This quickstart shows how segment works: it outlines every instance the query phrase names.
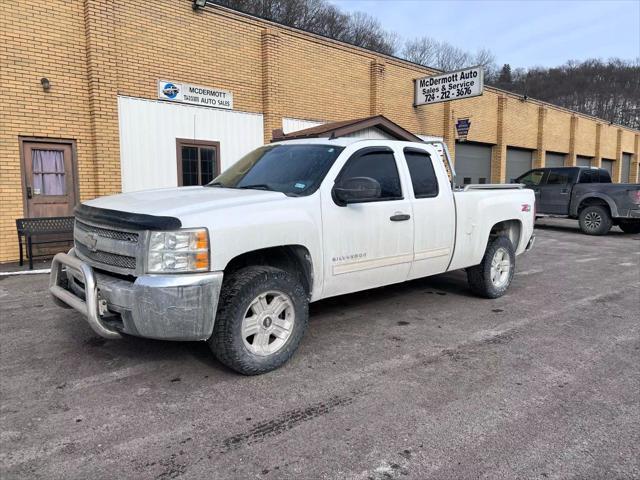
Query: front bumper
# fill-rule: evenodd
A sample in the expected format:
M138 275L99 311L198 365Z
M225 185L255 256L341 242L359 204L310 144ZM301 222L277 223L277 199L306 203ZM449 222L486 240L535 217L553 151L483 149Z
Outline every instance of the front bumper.
M193 274L145 275L137 277L132 281L93 269L90 265L76 257L73 249L67 254L61 253L56 255L52 262L50 281L50 291L59 305L76 309L84 315L92 329L103 338L119 338L121 333L150 338L170 340L207 340L212 333L223 276L223 272L213 272Z

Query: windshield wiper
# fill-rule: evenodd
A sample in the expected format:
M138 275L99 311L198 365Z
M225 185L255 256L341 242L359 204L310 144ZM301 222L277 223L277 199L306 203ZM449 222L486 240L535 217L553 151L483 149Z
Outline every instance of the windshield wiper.
M269 185L265 184L255 184L251 185L245 185L240 187L236 187L236 188L241 189L251 189L266 190L271 191L272 189Z
M208 187L224 187L224 185L220 182L213 182L206 185Z

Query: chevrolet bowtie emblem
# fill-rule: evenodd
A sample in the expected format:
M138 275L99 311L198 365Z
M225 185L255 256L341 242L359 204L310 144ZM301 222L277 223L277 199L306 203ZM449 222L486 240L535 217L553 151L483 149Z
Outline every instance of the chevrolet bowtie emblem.
M90 251L95 252L97 251L97 247L98 237L96 234L90 233L86 235L86 245L89 249Z

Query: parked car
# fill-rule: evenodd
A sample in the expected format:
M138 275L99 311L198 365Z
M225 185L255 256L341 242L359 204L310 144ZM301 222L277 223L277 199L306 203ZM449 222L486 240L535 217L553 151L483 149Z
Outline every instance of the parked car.
M581 232L591 235L605 235L613 225L618 225L625 233L640 233L640 184L613 184L607 169L586 167L556 167L534 169L527 172L513 181L523 184L534 191L536 199L536 215L578 219Z
M287 141L264 146L248 154L206 186L165 189L119 194L86 202L76 209L75 248L53 258L50 290L59 303L81 311L97 334L112 339L125 334L168 340L205 340L222 363L244 374L258 374L277 368L289 359L298 346L307 325L309 302L449 271L466 268L470 288L482 297L495 298L505 294L514 276L516 256L533 246L534 193L517 185L469 185L462 191L453 192L443 160L434 144L341 138Z

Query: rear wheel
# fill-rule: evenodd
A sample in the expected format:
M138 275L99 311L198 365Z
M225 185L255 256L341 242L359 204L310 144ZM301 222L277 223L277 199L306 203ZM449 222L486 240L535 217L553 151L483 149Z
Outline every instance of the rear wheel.
M510 239L504 236L497 236L488 245L483 258L480 264L473 267L467 268L467 272L468 282L473 292L478 295L487 298L497 298L505 294L511 283L515 270L515 251Z
M579 214L579 225L582 232L589 235L605 235L610 229L612 225L611 217L608 211L605 207L598 205L585 207Z
M620 222L619 227L626 233L635 234L640 233L640 221L624 221Z
M234 273L224 282L212 336L207 342L219 361L244 375L254 375L264 373L279 367L289 360L297 348L306 329L308 318L308 299L304 289L292 274L283 270L267 266L255 266L242 269Z

